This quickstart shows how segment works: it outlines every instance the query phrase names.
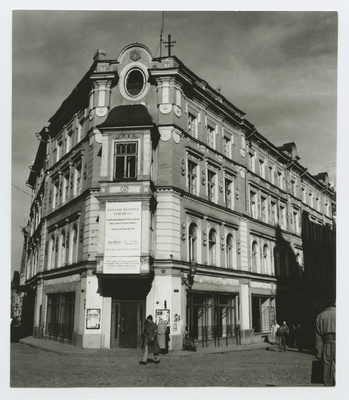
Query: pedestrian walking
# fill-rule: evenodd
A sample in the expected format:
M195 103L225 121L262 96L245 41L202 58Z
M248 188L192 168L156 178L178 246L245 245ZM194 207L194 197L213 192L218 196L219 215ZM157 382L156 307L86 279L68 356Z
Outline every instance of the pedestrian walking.
M315 339L316 355L317 359L322 361L323 365L323 380L325 386L335 386L335 375L336 331L336 308L334 303L332 305L319 314L316 320L315 329Z
M277 332L280 326L277 322L275 319L271 327L271 333L272 341L274 345L277 344L277 345L279 344L278 335L277 337Z
M153 353L153 359L156 364L160 362L159 356L160 349L159 345L157 341L157 325L153 321L152 315L149 315L146 320L144 327L143 338L143 359L139 363L146 366L148 358L148 353Z
M289 333L289 329L286 323L286 321L283 321L283 324L278 328L277 333L279 340L279 349L280 353L282 351L286 352L286 346L287 336Z

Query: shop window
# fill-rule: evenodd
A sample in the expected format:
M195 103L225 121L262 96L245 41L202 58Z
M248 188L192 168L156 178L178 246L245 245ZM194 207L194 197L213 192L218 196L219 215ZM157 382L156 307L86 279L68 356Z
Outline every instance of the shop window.
M124 142L120 143L115 143L114 170L114 179L116 180L135 179L137 176L137 142Z
M47 295L47 305L46 328L46 334L51 338L62 341L66 341L71 343L74 326L74 319L75 297L75 293L62 293L58 294L51 294Z
M252 326L254 330L254 333L265 333L270 332L270 329L272 322L274 319L275 312L274 307L271 306L271 299L266 297L259 297L254 295L252 298Z

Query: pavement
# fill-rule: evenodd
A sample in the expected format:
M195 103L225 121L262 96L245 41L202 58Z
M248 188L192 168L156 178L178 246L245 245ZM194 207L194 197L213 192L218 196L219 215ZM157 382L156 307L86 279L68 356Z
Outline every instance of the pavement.
M117 352L118 356L124 356L128 357L134 354L139 356L140 349L119 348L105 349L87 349L48 339L40 339L29 336L19 340L19 343L38 349L58 354L82 354L80 355L102 354L108 352ZM215 347L203 348L199 345L196 352L192 351L185 351L179 350L171 351L167 354L161 354L161 359L171 358L194 357L206 355L232 353L230 352L246 351L258 349L265 349L270 345L261 339L261 342L239 345L233 345L229 347Z

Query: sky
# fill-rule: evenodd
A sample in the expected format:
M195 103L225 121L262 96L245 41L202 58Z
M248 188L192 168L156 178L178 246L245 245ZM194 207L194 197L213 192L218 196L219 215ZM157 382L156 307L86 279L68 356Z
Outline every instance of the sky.
M313 175L326 170L336 183L337 96L337 45L338 17L336 12L253 12L165 11L164 36L171 34L176 43L171 52L197 75L208 82L214 88L220 88L222 95L245 113L248 120L255 125L259 132L277 146L292 141L296 143L301 162ZM34 135L44 127L49 125L48 121L90 67L97 49L105 50L108 58L116 58L125 46L134 42L142 43L150 49L154 57L159 55L159 37L161 26L161 11L105 11L19 10L13 12L12 33L12 175L11 270L19 270L23 239L21 229L27 222L30 206L30 189L25 183L29 176L29 165L34 161L39 142Z

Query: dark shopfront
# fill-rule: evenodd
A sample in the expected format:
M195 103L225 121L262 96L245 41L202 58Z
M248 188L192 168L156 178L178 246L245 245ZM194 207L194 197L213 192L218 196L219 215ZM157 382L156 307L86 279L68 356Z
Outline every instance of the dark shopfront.
M105 278L103 281L103 296L112 298L110 344L110 348L140 348L142 344L142 335L146 313L146 296L148 295L151 285L149 277L135 279L119 277L121 278Z
M188 292L187 299L187 321L190 335L198 347L213 347L228 346L236 343L237 322L239 319L238 295L236 294L197 292Z

